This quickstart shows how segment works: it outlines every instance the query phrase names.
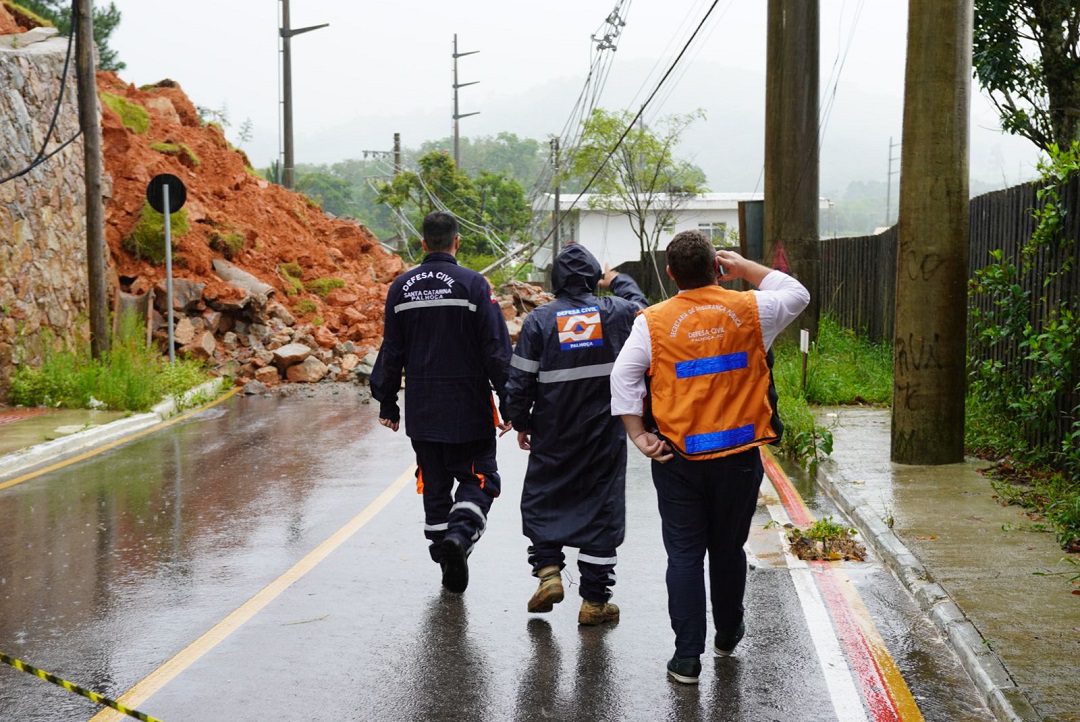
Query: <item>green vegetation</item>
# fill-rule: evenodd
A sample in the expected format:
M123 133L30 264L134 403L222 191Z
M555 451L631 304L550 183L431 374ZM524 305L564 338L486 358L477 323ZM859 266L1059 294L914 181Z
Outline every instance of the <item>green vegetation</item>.
M136 134L144 134L150 126L150 117L148 111L141 105L118 95L101 91L100 96L102 103L115 112L120 118L123 125Z
M54 27L57 25L51 19L47 18L27 6L35 3L21 3L6 1L2 3L6 7L16 16L20 15L24 17L35 25L41 27Z
M1062 188L1080 173L1080 141L1066 150L1050 147L1050 159L1040 165L1042 186L1036 193L1044 205L1032 212L1037 226L1016 265L999 250L992 251L992 263L978 272L969 287L972 297L986 296L990 309L972 308L969 332L969 386L965 443L977 453L988 458L1005 459L995 474L995 486L1004 502L1027 506L1050 521L1063 547L1080 550L1080 405L1063 415L1061 400L1080 396L1080 297L1054 297L1053 280L1074 267L1075 240L1063 232L1064 206L1061 199ZM1023 288L1018 279L1034 270L1038 262L1045 284L1037 295ZM1000 360L1007 349L1016 349L1017 362L1007 363ZM1058 432L1062 415L1067 424L1064 434ZM1055 257L1063 259L1057 267L1052 264Z
M780 445L781 451L812 470L832 451L833 437L828 429L815 423L810 405L887 404L892 400L892 352L889 344L875 344L842 327L831 316L825 315L821 320L818 340L812 344L809 354L806 389L802 388L802 356L796 342L784 340L775 345L774 379L779 397L779 411L786 430Z
M318 308L317 304L313 300L304 298L297 301L293 306L293 310L297 313L303 315L315 312Z
M183 164L192 168L199 166L201 161L197 154L188 146L182 143L162 142L157 142L150 145L151 149L166 155L179 156Z
M75 349L47 352L40 368L20 367L12 379L11 394L15 403L30 406L48 406L72 408L88 408L94 399L115 410L145 411L167 396L180 393L209 379L201 363L190 360L181 360L172 365L155 349L145 344L145 329L137 315L127 314L121 318L119 331L112 339L111 350L95 361L91 357L86 343Z
M228 260L233 260L244 248L246 241L245 236L241 233L233 231L223 233L218 231L213 231L210 235L208 242L210 248L220 253Z
M164 216L156 211L144 202L139 221L122 242L124 248L138 257L147 259L156 264L162 264L165 259ZM186 208L170 214L171 233L174 247L176 239L186 234L189 229Z
M279 275L286 284L286 295L293 296L300 294L304 291L304 285L302 281L302 268L295 262L283 263L278 266Z
M304 284L304 286L307 290L316 294L322 298L324 298L333 290L344 287L345 283L343 279L337 278L328 277L315 279Z
M835 522L830 515L815 521L809 528L804 530L794 526L789 527L786 535L793 551L801 560L856 560L861 561L865 559L865 548L854 539L857 530Z

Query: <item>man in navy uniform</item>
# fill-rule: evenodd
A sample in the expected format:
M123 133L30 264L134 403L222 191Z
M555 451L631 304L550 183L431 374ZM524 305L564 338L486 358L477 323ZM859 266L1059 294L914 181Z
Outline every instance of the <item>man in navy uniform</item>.
M635 282L627 274L602 273L598 262L582 245L570 244L554 259L551 282L557 300L534 310L526 320L512 358L506 408L522 449L530 451L521 504L524 534L530 539L529 561L540 584L527 605L529 612L548 612L565 597L560 575L564 565L563 546L577 547L582 601L578 619L580 625L596 625L619 620L619 608L608 601L615 579L616 549L624 539L625 521L626 436L619 419L611 416L609 372L638 314L648 303ZM609 287L615 296L595 297L596 287Z
M418 492L423 494L426 535L432 559L442 566L442 585L451 592L462 593L468 585L468 556L486 528L489 508L500 492L500 478L497 470L495 429L509 430L510 424L501 422L492 394L493 389L503 402L511 350L506 324L486 278L457 264L456 255L460 245L457 220L449 213L434 212L425 217L422 226L423 263L398 277L388 290L384 321L384 340L370 380L371 392L380 405L380 423L396 432L401 419L397 400L403 371L408 379L405 397L405 428L416 454Z

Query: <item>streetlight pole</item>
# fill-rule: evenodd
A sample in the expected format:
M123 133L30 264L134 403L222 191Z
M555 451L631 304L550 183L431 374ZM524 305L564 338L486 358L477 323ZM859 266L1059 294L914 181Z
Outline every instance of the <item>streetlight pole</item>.
M296 29L291 29L290 18L290 0L281 0L281 23L279 34L282 41L282 107L283 142L282 185L291 189L294 184L294 159L292 94L291 38L296 35L327 27L328 23Z

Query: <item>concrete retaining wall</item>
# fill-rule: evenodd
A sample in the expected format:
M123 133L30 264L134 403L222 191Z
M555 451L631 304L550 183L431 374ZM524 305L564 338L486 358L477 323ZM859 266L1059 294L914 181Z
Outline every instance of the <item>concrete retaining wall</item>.
M83 146L80 138L29 174L0 185L0 399L4 398L15 364L39 363L43 346L50 337L55 343L72 342L88 336L85 230L85 199L83 175ZM67 45L67 39L55 37L27 45L24 41L13 47L12 37L23 41L25 36L0 37L0 179L24 168L35 158L43 143L56 105ZM50 151L78 132L77 95L73 57Z

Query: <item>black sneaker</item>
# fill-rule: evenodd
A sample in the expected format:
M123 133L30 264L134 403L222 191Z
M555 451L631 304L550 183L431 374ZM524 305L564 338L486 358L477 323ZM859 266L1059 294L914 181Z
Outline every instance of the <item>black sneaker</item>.
M741 620L734 634L723 637L718 633L715 638L714 649L716 656L724 657L731 656L739 642L744 637L745 631L745 626Z
M466 550L460 541L453 537L448 536L441 543L442 584L448 591L459 594L463 593L468 585L468 567Z
M667 675L675 681L684 684L697 684L701 669L701 665L698 657L680 658L674 655L667 664Z

